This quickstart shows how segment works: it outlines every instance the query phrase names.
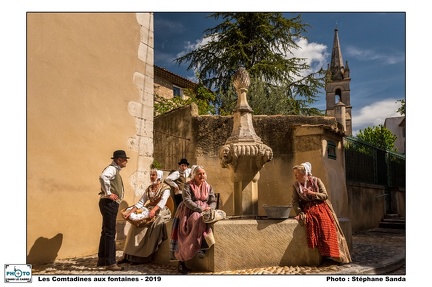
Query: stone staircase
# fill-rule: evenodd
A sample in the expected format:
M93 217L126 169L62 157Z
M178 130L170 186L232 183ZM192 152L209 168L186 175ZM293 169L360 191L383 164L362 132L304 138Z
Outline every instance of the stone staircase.
M383 228L401 229L405 229L405 218L402 217L398 214L387 214L381 220L378 227Z

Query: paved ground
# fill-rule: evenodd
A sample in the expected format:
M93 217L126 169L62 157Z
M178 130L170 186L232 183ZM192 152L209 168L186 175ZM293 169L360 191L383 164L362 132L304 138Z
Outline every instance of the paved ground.
M339 265L328 263L319 266L279 266L242 270L235 270L213 273L192 272L191 274L199 274L203 275L212 274L233 274L237 275L244 274L331 274L347 275L350 274L405 275L406 238L405 235L405 230L384 228L378 228L358 233L353 235L353 251L351 255L353 260L351 264ZM39 266L33 266L32 275L68 274L85 275L120 274L150 274L155 275L178 274L176 266L166 265L147 264L137 265L123 264L125 270L114 272L105 270L101 267L96 267L97 255L81 258L75 258L64 260L59 260L52 263ZM119 251L117 255L120 260L123 253Z

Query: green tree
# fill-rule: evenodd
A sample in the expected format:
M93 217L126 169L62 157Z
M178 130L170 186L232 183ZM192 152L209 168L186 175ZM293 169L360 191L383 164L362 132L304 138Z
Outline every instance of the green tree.
M154 114L155 116L163 114L175 109L186 105L191 103L191 99L184 99L181 97L176 97L170 98L168 99L163 97L156 94L154 96Z
M223 21L215 27L204 30L205 37L210 40L204 45L176 59L177 64L189 63L187 70L194 69L204 86L215 91L216 95L214 106L217 114L231 114L236 102L237 96L232 86L232 77L240 65L244 66L251 78L251 83L248 100L251 107L259 114L322 114L316 109L308 108L308 105L316 101L316 94L324 85L324 70L320 68L319 72L309 72L310 66L301 58L293 57L292 51L299 48L296 41L305 37L303 35L309 25L302 23L300 15L290 19L284 18L282 13L274 13L231 12L227 13L213 13L208 16Z
M406 109L405 100L404 99L398 100L396 101L401 103L401 107L398 108L397 113L398 111L401 115L405 115L406 110L404 109Z
M397 149L394 144L397 137L389 130L382 125L377 125L379 126L368 127L363 130L360 130L356 137L361 140L365 142L369 143L376 147L386 150L397 151Z
M162 167L162 166L157 160L153 160L152 164L150 165L150 169L161 169Z
M199 84L193 89L185 89L184 92L185 97L175 97L167 99L156 94L155 96L154 109L154 114L157 115L163 114L174 109L193 103L196 103L198 107L198 114L215 114L215 109L212 103L214 102L215 98L215 94L201 84Z

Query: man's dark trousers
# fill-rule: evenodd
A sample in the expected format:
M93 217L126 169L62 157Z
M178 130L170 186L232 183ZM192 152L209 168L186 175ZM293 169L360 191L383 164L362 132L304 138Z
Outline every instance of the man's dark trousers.
M102 224L102 229L100 239L98 254L98 265L101 266L107 265L111 265L116 263L116 245L115 241L116 229L116 219L119 207L119 204L109 198L102 198L99 202L99 206L101 214L103 219Z

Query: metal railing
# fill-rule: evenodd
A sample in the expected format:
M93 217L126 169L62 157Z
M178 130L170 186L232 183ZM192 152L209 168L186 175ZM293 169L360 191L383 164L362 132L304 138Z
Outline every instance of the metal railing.
M368 143L352 137L345 137L345 154L346 176L347 181L359 182L364 183L382 185L388 188L405 188L406 180L406 162L405 155L390 151L378 148Z

